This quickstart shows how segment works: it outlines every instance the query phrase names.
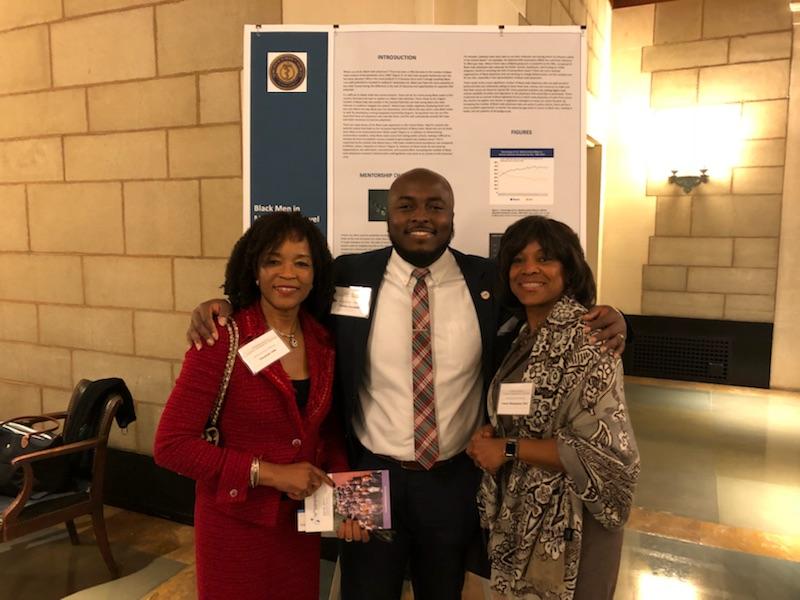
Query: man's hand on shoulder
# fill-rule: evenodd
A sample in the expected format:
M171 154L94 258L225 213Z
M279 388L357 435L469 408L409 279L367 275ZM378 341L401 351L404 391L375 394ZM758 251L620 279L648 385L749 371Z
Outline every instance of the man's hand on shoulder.
M194 309L191 315L190 325L186 333L186 338L189 343L195 346L196 349L200 350L204 340L207 345L212 346L219 337L214 317L221 327L227 325L227 317L231 315L233 309L226 299L216 299L203 302Z
M627 325L621 313L611 306L605 305L597 305L588 311L582 318L585 324L584 329L589 332L593 341L601 344L603 350L608 350L620 356L624 350L627 333Z

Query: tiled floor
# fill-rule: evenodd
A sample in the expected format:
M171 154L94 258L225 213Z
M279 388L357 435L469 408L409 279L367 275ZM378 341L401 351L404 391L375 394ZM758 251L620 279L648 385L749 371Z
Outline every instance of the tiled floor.
M651 380L631 380L626 387L629 405L642 457L642 476L636 500L638 506L652 510L670 512L704 521L789 535L800 535L800 395L774 393L758 390L695 384L671 388Z
M0 588L0 600L48 600L68 597L83 600L129 600L147 597L155 587L179 574L194 563L193 540L193 529L187 526L106 507L106 521L113 554L122 571L122 578L112 582L94 540L88 518L75 520L81 542L79 546L71 546L65 527L59 526L0 545L0 569L5 583ZM186 598L194 598L193 583L190 577Z
M626 386L630 410L642 456L643 469L634 512L627 527L616 600L674 600L727 599L800 600L800 394L630 378ZM0 562L4 576L0 599L45 600L74 593L74 599L154 600L194 598L192 528L109 508L108 525L113 550L127 577L107 584L107 573L89 532L82 533L83 548L72 547L61 528L0 546ZM476 578L468 578L464 599L483 599L482 585ZM323 586L328 587L334 565L323 564Z
M630 530L626 530L616 600L646 599L651 600L731 599L797 600L800 596L800 564L768 557L705 546Z

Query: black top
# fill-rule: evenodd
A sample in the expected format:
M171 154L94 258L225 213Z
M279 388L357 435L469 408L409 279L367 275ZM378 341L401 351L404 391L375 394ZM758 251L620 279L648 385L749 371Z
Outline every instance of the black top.
M292 379L292 383L295 390L296 400L299 410L303 411L308 402L310 387L310 379L306 378L301 380Z

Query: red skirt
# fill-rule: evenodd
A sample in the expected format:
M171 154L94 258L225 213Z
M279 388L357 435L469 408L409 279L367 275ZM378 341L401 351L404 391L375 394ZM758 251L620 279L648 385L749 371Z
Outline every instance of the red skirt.
M206 600L319 600L320 539L318 534L298 533L296 525L296 512L301 503L288 500L281 501L276 527L268 528L234 518L218 511L213 503L198 497L195 506L195 534L197 589L199 600Z

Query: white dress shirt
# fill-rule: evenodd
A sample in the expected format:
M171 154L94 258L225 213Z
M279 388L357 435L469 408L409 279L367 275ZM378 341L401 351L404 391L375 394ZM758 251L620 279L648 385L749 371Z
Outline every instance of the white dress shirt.
M411 307L412 291L417 280L411 275L415 267L403 259L393 250L382 281L367 346L368 354L359 394L360 406L353 419L354 429L361 443L373 453L387 455L400 460L415 460L411 338L412 330ZM481 421L481 399L482 385L481 358L482 348L478 318L465 281L452 253L448 250L429 267L430 272L425 278L428 288L431 317L436 418L439 438L439 460L447 459L464 450L472 434Z

